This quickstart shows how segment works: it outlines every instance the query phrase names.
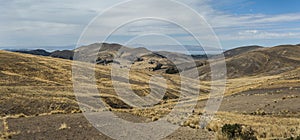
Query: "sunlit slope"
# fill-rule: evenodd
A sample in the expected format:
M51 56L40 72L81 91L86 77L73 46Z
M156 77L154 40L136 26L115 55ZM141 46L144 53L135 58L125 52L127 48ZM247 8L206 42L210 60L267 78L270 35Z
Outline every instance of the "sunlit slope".
M227 76L229 79L245 77L254 76L261 76L259 77L276 75L291 71L297 69L300 65L300 46L296 45L284 45L280 46L266 48L260 48L250 49L244 48L248 50L242 52L243 48L238 48L231 51L226 51L225 53L234 52L231 54L236 54L226 58ZM198 67L200 76L203 79L209 79L210 75L210 65L206 65ZM239 49L242 49L240 54L235 51Z
M0 107L1 116L18 114L22 113L26 115L36 115L44 113L56 112L65 113L79 112L79 109L73 93L72 68L72 61L68 60L55 58L8 52L4 51L0 51L0 70L1 80L0 78L1 104L5 105ZM95 73L96 83L99 90L99 98L103 99L106 102L107 108L121 108L125 109L132 108L116 95L112 82L111 67L99 65L94 65L86 63L79 63L77 67L82 68L90 67L91 68L95 67ZM142 96L148 95L151 91L149 84L151 77L157 73L146 70L130 70L129 83L122 81L116 81L121 84L126 85L131 87L135 94ZM157 104L162 104L169 100L177 100L180 95L180 79L179 75L169 75L163 74L162 76L167 79L166 83L167 87L163 100L157 102ZM206 93L209 87L204 85L201 91L204 95ZM189 87L183 90L187 91L191 88L193 89L197 87ZM159 83L154 83L155 86L160 87ZM127 76L123 76L118 79L123 79ZM188 99L188 94L184 95ZM88 80L88 76L84 78Z

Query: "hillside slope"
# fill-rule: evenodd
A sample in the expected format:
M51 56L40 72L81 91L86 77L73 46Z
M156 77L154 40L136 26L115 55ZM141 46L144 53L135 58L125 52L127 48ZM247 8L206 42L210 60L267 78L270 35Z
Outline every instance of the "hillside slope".
M60 111L68 113L75 111L79 111L73 92L72 69L72 61L70 60L24 54L2 51L0 51L0 88L1 94L0 101L3 106L0 109L0 116L13 115L22 113L26 115L33 115L45 113L49 113L52 111ZM97 81L97 86L101 91L100 96L107 104L107 108L132 108L121 100L116 95L114 88L112 84L111 67L99 65L95 65L86 63L82 63L79 67L82 68L97 66L95 68L95 74ZM149 82L152 76L158 73L146 70L130 70L130 76L129 83L125 83L124 79L126 75L122 75L117 78L118 82L123 85L130 85L135 93L141 96L144 96L149 94L151 90L149 86ZM178 75L161 75L167 79L168 85L164 98L165 100L178 98L180 93L180 83ZM159 83L155 83L152 86L160 87ZM207 92L206 89L202 89L203 92ZM37 109L31 109L33 108L39 108Z
M264 48L261 46L243 46L245 47L240 47L228 50L224 52L224 56L227 58L229 58L237 55L241 55L241 54L249 52L254 50Z
M274 75L290 71L295 69L300 66L300 46L294 45L284 45L268 48L261 48L248 51L226 58L227 72L227 78L235 78L249 76L263 76ZM200 75L203 79L209 79L210 75L210 65L204 65L206 66L198 67Z
M257 132L256 136L263 138L286 138L285 134L289 136L299 134L300 130L298 126L300 121L296 118L300 116L298 103L300 99L299 93L300 89L299 84L300 80L299 51L299 46L285 45L271 48L262 48L244 52L226 59L229 79L227 80L226 87L225 96L220 107L220 111L226 111L226 113L217 114L216 118L213 122L216 126L208 126L208 129L216 132L221 131L221 125L228 123L241 123L247 127L251 127ZM97 136L97 132L92 127L85 124L85 119L79 114L81 111L76 100L73 92L72 69L72 65L74 61L63 59L0 51L0 105L0 121L7 125L7 121L13 138L29 137L35 139L39 139L44 138L43 135L54 135L59 136L62 134L69 139L77 135L73 133L82 132L83 138L87 138L90 133L79 130L85 129ZM188 79L189 85L180 89L180 76L177 74L166 74L160 71L155 71L144 69L143 66L154 58L160 62L167 59L156 54L145 54L140 56L141 60L136 60L133 65L137 68L130 69L130 76L129 83L126 83L126 77L122 75L112 76L110 65L94 65L90 63L83 63L79 62L77 66L83 70L88 67L95 67L96 86L100 91L99 95L92 96L97 99L102 99L105 103L106 108L96 108L87 103L80 103L84 110L102 111L108 109L117 112L133 114L147 120L156 120L164 116L171 111L178 102L178 97L183 96L183 105L188 107L194 104L193 100L199 102L192 112L187 112L183 109L179 111L185 116L175 116L168 121L179 125L189 127L194 129L187 131L195 133L204 130L199 128L199 119L203 113L203 109L207 102L207 96L210 90L210 81L201 81L201 85L195 85L193 79ZM149 82L153 76L159 74L164 77L168 86L166 93L159 102L152 107L140 109L131 106L124 100L118 96L112 83L112 77L116 78L118 85L126 85L131 87L134 93L142 97L148 95L151 91ZM204 72L201 76L209 75L209 68L207 63L199 63L198 67L200 72ZM187 94L189 89L194 89L201 86L199 97L187 98L192 94ZM129 60L136 58L125 51L120 55ZM135 56L148 51L142 48L139 48L134 51ZM90 78L86 76L80 77L87 82L86 89L92 85L89 82ZM67 122L67 128L60 130L60 125ZM162 84L154 82L154 86L158 88L162 88ZM183 140L190 135L186 132L182 134ZM46 120L52 120L43 125L38 125ZM190 120L181 120L189 114ZM86 95L82 95L78 98L86 98ZM175 139L180 136L176 135L176 138L171 137L170 139ZM184 91L182 96L180 90ZM127 115L121 114L121 117ZM121 66L118 70L122 70ZM157 94L165 94L158 92ZM41 130L39 126L43 127Z

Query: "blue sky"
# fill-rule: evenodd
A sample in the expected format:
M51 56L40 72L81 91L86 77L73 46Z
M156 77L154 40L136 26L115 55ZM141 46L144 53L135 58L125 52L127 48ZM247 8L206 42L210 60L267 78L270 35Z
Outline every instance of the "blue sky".
M106 9L120 2L125 2L121 0L88 0L84 1L80 0L54 0L50 1L42 0L29 0L25 1L17 0L0 0L0 48L4 49L31 48L44 48L51 49L51 46L56 49L67 49L65 48L56 46L71 46L77 43L80 36L88 24L93 18ZM299 10L300 1L296 0L224 0L220 1L214 0L178 0L198 12L213 30L219 39L224 49L228 49L240 46L253 45L272 46L282 44L300 44L300 8ZM199 39L205 41L209 35L200 28L196 22L195 17L176 6L171 7L163 0L153 0L146 3L138 2L134 5L128 5L118 9L100 18L97 26L91 26L90 38L89 36L79 43L86 44L97 42L106 35L111 25L115 25L124 19L128 19L134 15L143 16L143 15L160 14L160 10L167 10L162 15L170 17L177 20L186 21L190 27ZM187 45L197 45L190 35L185 32L178 27L168 23L162 23L159 21L139 21L122 28L116 32L106 41L133 45L142 43L155 46L172 45L179 43ZM160 32L159 37L153 37L153 32L148 31ZM147 37L144 34L152 34ZM134 38L137 39L127 43ZM138 36L144 36L139 38Z
M213 8L227 12L238 14L260 14L258 13L265 14L273 15L282 14L295 13L299 12L299 7L300 1L296 0L224 0L220 2L218 3L220 4L215 4L214 3Z

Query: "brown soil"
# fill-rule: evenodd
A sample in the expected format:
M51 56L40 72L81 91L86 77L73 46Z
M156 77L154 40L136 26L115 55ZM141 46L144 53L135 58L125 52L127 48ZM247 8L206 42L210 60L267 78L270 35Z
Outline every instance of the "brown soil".
M8 125L10 134L14 132L18 134L16 134L11 136L12 139L16 139L20 140L24 139L72 139L77 140L88 139L110 140L111 138L101 133L88 122L82 114L56 114L58 115L41 116L26 118L8 119ZM201 129L195 129L184 127L177 130L164 140L171 140L187 139L187 140L212 138L214 134ZM141 119L135 116L128 114L118 114L128 120L132 120L137 121L137 120L142 121ZM62 124L66 124L66 127L62 128L61 127Z

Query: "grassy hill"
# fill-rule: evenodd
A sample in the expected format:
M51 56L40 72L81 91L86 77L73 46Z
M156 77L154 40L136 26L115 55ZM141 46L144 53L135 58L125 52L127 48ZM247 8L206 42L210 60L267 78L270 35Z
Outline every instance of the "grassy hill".
M224 52L226 57L226 53L233 52L230 56L225 59L227 67L227 77L231 79L234 78L244 77L251 76L266 76L275 75L293 70L294 70L300 66L300 46L294 45L284 45L268 48L255 47L239 48L235 49ZM198 68L200 75L203 79L209 79L210 73L210 65L205 65ZM237 50L240 52L236 54Z
M214 135L222 138L223 135L221 131L223 125L237 123L241 124L246 128L252 128L256 137L270 139L286 138L300 134L299 123L300 110L297 103L300 102L300 60L299 56L300 50L300 46L286 45L269 48L265 48L247 49L230 56L226 60L229 78L226 83L226 89L224 98L219 111L213 120L204 131L213 131ZM64 59L54 58L47 56L38 56L4 51L0 51L0 105L0 120L3 124L4 128L0 128L2 138L13 137L30 136L33 138L41 138L42 134L38 129L30 131L24 131L20 128L28 128L33 122L33 120L40 121L47 119L53 120L42 129L43 133L52 134L64 134L69 137L82 128L92 131L94 135L99 135L91 127L85 125L80 128L76 121L85 122L83 117L79 115L81 111L75 97L73 92L72 69L73 61ZM133 67L130 71L130 76L129 83L124 82L124 76L118 77L120 85L125 85L130 86L135 93L142 97L148 95L151 91L149 84L151 77L159 74L165 78L168 86L166 93L161 101L155 105L145 109L141 109L131 106L123 99L116 95L112 82L111 71L111 65L95 65L95 73L97 86L101 93L96 97L105 101L106 108L102 109L120 113L127 113L131 115L141 117L148 121L154 121L170 112L177 103L180 96L180 76L177 74L167 74L161 71L155 71L147 69L143 67L149 61L154 58L161 61L164 59L156 54L148 54L141 56L144 60L135 62ZM182 90L186 91L200 87L200 96L196 98L189 98L189 94L184 95L183 105L187 106L191 106L193 101L197 101L197 105L193 112L185 112L185 110L181 110L185 116L176 116L168 121L181 126L189 127L190 129L181 133L185 135L200 131L199 126L199 119L207 102L208 94L211 89L209 80L202 80L199 85L190 84ZM206 61L199 63L198 68L202 75L209 75L209 69ZM93 109L96 111L101 111L101 109L92 107L87 104L79 104L87 109ZM64 120L72 125L59 129L62 122L58 120ZM84 68L93 64L80 62L79 68ZM135 51L138 54L146 50L140 48ZM180 119L189 115L187 122ZM158 83L153 83L158 87L163 86ZM193 78L188 81L194 83ZM46 131L48 126L51 131ZM124 53L124 57L129 55ZM81 98L86 98L83 94ZM120 116L129 116L122 114ZM65 118L73 118L69 120ZM117 45L116 48L121 47ZM135 118L131 116L128 118Z

